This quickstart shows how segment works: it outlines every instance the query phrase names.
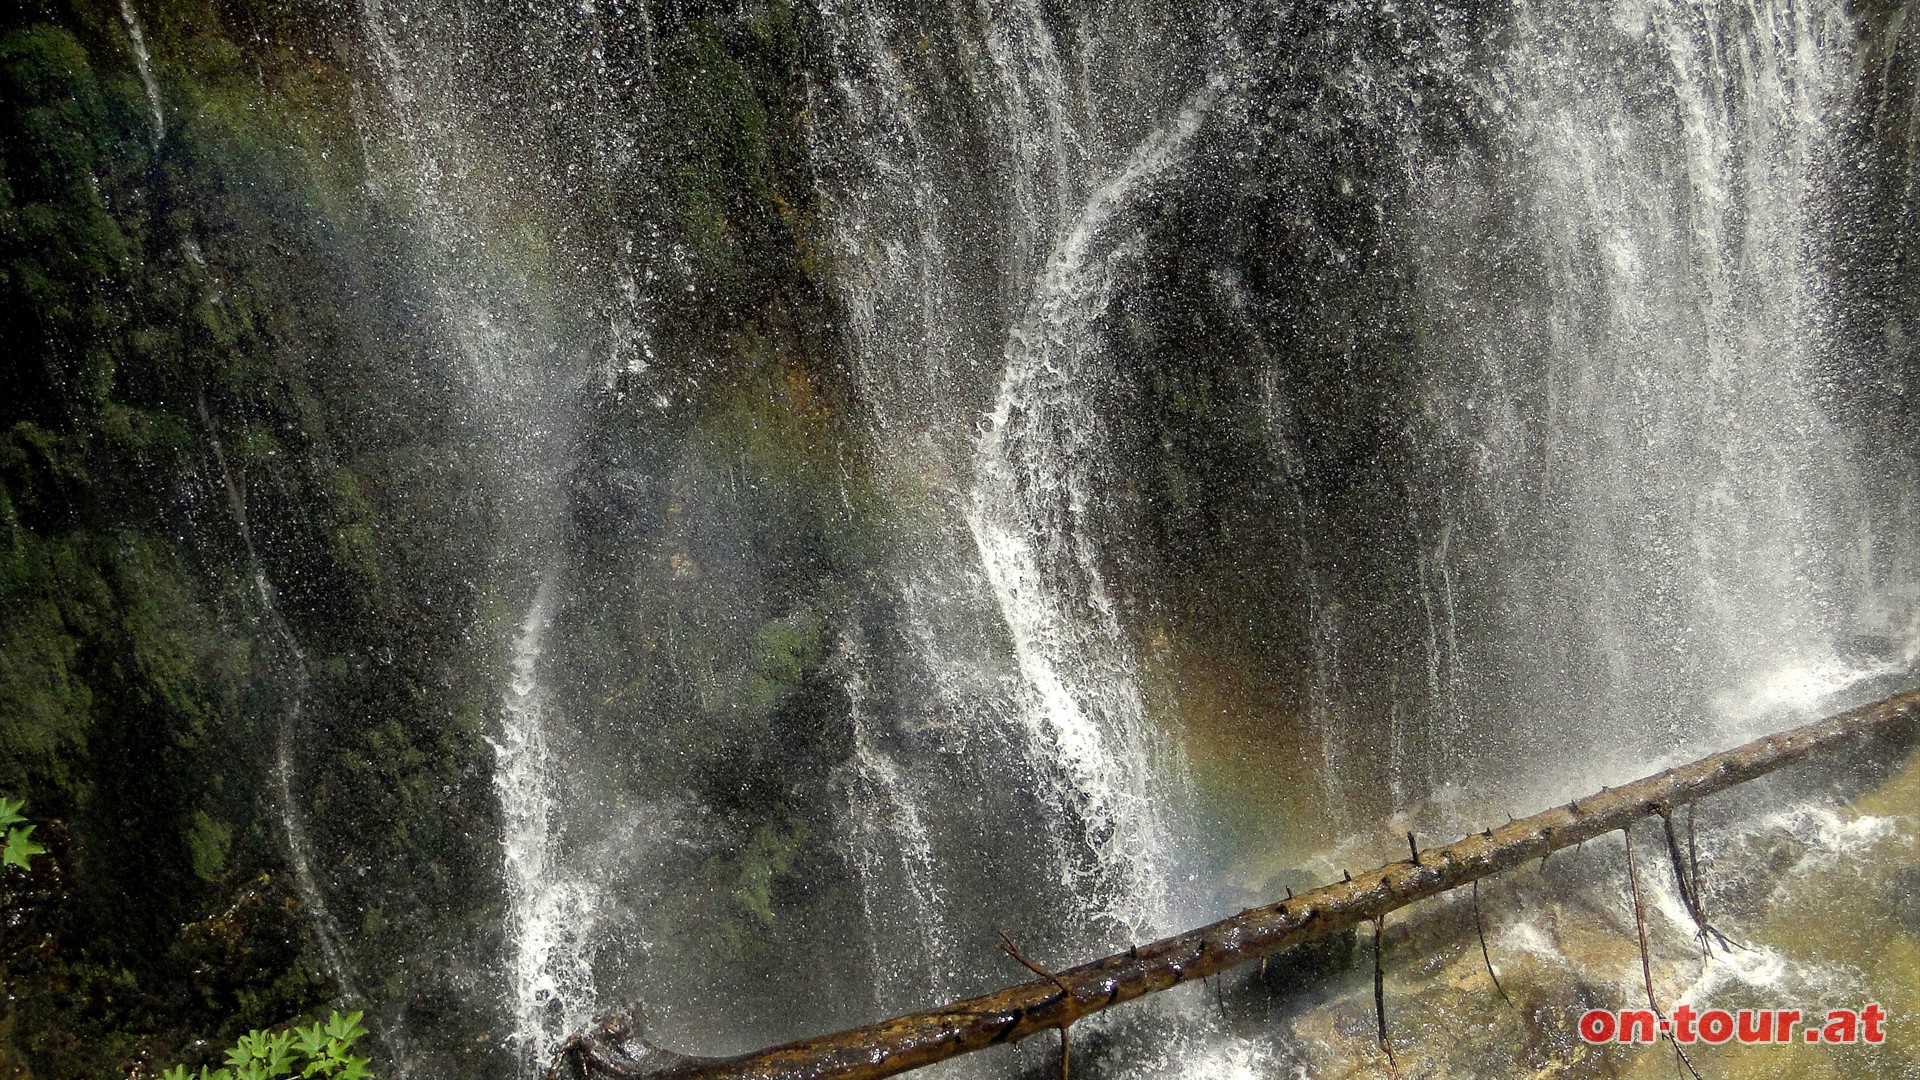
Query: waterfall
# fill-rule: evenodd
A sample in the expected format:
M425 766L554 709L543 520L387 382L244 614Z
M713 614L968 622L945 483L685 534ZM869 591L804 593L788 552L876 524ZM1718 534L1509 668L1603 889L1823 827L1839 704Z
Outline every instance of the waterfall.
M527 28L469 11L409 0L361 0L359 19L386 97L370 142L374 175L398 184L393 194L417 229L417 273L473 396L472 406L491 443L490 477L499 487L498 579L490 585L505 597L526 596L522 617L506 645L493 780L501 811L508 1044L528 1074L542 1068L559 1042L599 1013L594 966L596 930L607 909L605 890L589 864L607 853L589 850L584 868L567 856L590 842L570 835L562 761L575 750L572 732L552 700L545 663L571 570L563 545L568 510L563 486L577 448L580 405L591 377L644 370L649 353L642 305L631 280L605 314L604 355L589 356L584 328L598 305L571 281L530 280L521 265L556 256L540 249L522 220L575 213L551 177L539 171L548 155L584 156L604 168L603 146L545 145L539 131L499 131L481 107L496 92L469 62L498 35L527 33L528 70L510 73L518 92L539 96L553 93L569 64L584 63L596 88L607 76L592 3ZM582 57L558 45L575 26L584 24L590 47ZM535 148L525 161L512 160L514 146ZM631 236L608 245L631 255ZM542 68L542 49L559 55Z
M1215 853L1195 807L1204 794L1180 736L1149 692L1135 637L1158 580L1129 560L1140 511L1119 454L1140 421L1138 375L1116 362L1123 322L1165 314L1139 298L1157 287L1262 346L1229 362L1254 368L1269 498L1304 613L1274 613L1301 636L1300 714L1270 717L1305 729L1311 777L1276 776L1358 831L1373 809L1399 810L1425 830L1562 789L1590 758L1624 772L1748 730L1871 671L1836 645L1861 598L1858 545L1868 506L1848 435L1830 400L1828 316L1814 209L1840 111L1856 91L1857 27L1836 5L1760 3L1738 10L1661 0L1591 7L1525 2L1477 13L1364 4L1158 22L1142 9L985 0L921 13L878 0L820 0L803 128L861 432L892 531L872 587L887 630L851 632L832 667L845 701L845 758L833 766L834 848L848 874L875 1008L900 1009L987 978L967 955L997 874L1035 881L1066 926L1044 945L1062 954L1156 935L1214 908L1222 892L1195 879ZM536 527L519 544L546 567L519 631L497 745L518 1044L535 1053L636 973L590 948L592 929L653 898L596 879L568 849L615 835L597 808L557 790L551 771L563 739L545 645L572 571ZM498 401L547 402L502 429L516 449L567 426L563 398L528 372L499 297L451 273L447 303ZM1361 471L1325 449L1338 404L1297 396L1298 370L1331 355L1334 380L1390 343L1401 375L1366 431L1384 450ZM608 393L646 383L666 346L647 337L633 229L621 227L609 302ZM1239 192L1265 169L1287 178L1300 251L1262 277L1232 236ZM1118 1050L1144 1070L1173 1075L1252 1058L1210 1021L1172 1024L1187 1062ZM1031 865L999 866L961 841L1002 815L1039 820ZM1222 217L1204 296L1154 277L1207 216ZM1274 304L1289 272L1310 292L1337 276L1380 305L1335 312ZM455 232L475 202L433 165L420 183ZM393 83L407 115L433 116L444 75L428 69ZM410 64L405 36L372 34L389 66ZM691 475L739 492L733 465ZM538 483L564 471L551 461L518 475Z
M1037 355L1036 334L1082 335L1070 348L1091 349L1095 281L1125 242L1108 228L1176 159L1206 111L1202 100L1116 159L1096 100L1076 101L1066 58L1038 4L978 5L981 38L965 22L935 30L873 2L823 5L833 77L811 91L823 116L810 145L843 269L839 277L875 435L915 536L894 581L936 692L935 707L1011 751L1016 769L1007 775L985 770L959 784L1021 784L1059 826L1042 832L1051 865L1042 872L1103 942L1170 926L1175 843L1161 818L1181 787L1176 755L1150 732L1090 529L1070 565L1057 565L1044 530L1057 526L1047 506L1003 504L1011 488L1055 481L1030 472L1053 464L1011 417L1081 392L1036 373L1057 358ZM923 756L895 764L863 721L857 725L853 797L856 862L872 889L876 813L909 830L892 886L922 904L952 852L927 850L925 786L900 770L934 766ZM908 47L920 33L951 35L983 100L967 104L997 125L991 171L955 152L953 112L924 93L942 78ZM950 423L951 410L1001 384L985 436ZM875 954L878 971L911 970L945 948L930 939L895 960ZM1084 633L1074 623L1088 603L1097 623ZM876 943L898 936L888 926L874 925ZM1155 766L1168 765L1166 787L1156 791ZM1097 498L1086 480L1072 497ZM1001 373L982 362L1003 353Z
M878 1011L896 1011L1009 977L979 946L1013 917L1033 955L1075 959L1166 933L1241 899L1213 871L1240 856L1214 830L1282 838L1247 888L1323 869L1317 826L1368 836L1383 813L1430 836L1745 734L1914 660L1912 615L1872 571L1876 504L1851 407L1820 220L1845 111L1861 89L1859 22L1833 1L1228 5L1188 18L1142 3L817 1L791 36L805 53L795 98L762 69L726 69L725 93L688 94L688 114L801 141L804 163L650 146L652 113L682 107L664 71L680 46L688 85L787 32L758 8L689 31L678 14L630 13L623 42L597 3L513 16L421 0L360 0L362 39L383 93L363 131L380 195L405 208L426 309L461 370L499 494L491 626L500 639L493 787L500 804L507 1040L529 1071L569 1032L636 994L712 993L667 1021L715 1042L778 1031L852 968ZM1278 1059L1201 1009L1167 1009L1155 1043L1112 1020L1101 1051L1142 1075L1255 1074ZM1154 424L1229 433L1236 490L1185 491L1200 540L1165 544L1152 489L1199 475ZM835 549L794 554L734 519L830 499ZM1250 731L1235 781L1197 761L1211 724ZM831 294L796 303L754 244L801 252L794 276ZM1169 420L1159 375L1209 378L1199 404ZM1186 697L1247 707L1240 729L1190 708ZM650 317L671 276L689 325ZM296 866L322 912L295 817L285 817ZM772 240L749 236L760 197L780 208ZM1273 789L1285 789L1290 816L1253 826ZM767 973L833 951L834 972ZM1234 678L1272 695L1206 696ZM1296 754L1262 770L1263 738ZM291 802L290 744L282 740L281 800ZM827 324L784 338L795 311ZM748 297L721 313L705 294Z
M1103 373L1102 321L1148 242L1141 217L1180 171L1226 84L1179 74L1178 48L1141 62L1156 47L1139 12L1076 13L1065 27L1035 4L977 4L977 23L915 23L877 2L822 5L831 76L815 85L810 153L821 182L853 352L882 461L911 539L893 577L918 657L939 692L929 706L992 744L1014 768L946 779L922 740L881 733L855 693L855 758L847 767L850 853L858 870L880 1002L891 1009L949 992L938 968L963 947L982 892L942 827L955 813L938 799L944 783L972 802L1002 783L1017 783L1043 845L1038 879L1061 898L1066 923L1042 949L1070 955L1163 934L1210 903L1191 883L1192 797L1180 748L1150 717L1108 550L1114 476L1101 466L1112 383ZM1163 1018L1152 1041L1126 1051L1131 1065L1157 1075L1200 1075L1231 1060L1244 1069L1264 1055L1209 1033L1207 1025ZM958 77L917 51L929 36L957 52ZM1184 100L1128 113L1125 102L1178 88ZM951 422L955 408L985 401L982 422L963 428ZM933 89L959 83L978 96L956 104ZM1005 879L1016 868L986 865L972 872ZM985 140L962 127L983 123Z

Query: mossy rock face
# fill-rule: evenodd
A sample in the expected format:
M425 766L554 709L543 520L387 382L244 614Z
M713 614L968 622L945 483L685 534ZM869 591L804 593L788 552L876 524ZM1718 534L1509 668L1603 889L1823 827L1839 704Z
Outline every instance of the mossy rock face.
M478 546L471 520L470 434L452 420L460 379L419 370L438 350L404 314L411 285L395 270L393 217L368 195L338 54L324 42L339 29L327 4L157 5L145 27L167 131L158 141L119 7L78 2L13 5L0 19L0 344L11 390L0 405L0 783L47 819L59 882L34 901L26 923L56 947L49 957L9 931L0 974L15 993L0 1055L37 1077L99 1076L314 1010L328 1000L286 871L267 750L293 704L291 656L262 608L255 570L268 580L309 670L296 732L303 812L330 866L348 857L333 907L349 932L393 890L412 901L353 935L357 962L379 971L489 903L492 826L478 713L488 691L468 637ZM417 980L388 1003L429 992Z

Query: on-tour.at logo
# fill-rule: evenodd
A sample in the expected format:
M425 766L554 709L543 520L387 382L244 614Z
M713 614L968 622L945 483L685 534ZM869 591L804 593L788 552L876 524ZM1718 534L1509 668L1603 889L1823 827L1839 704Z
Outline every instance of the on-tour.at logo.
M1685 1003L1676 1007L1671 1018L1659 1016L1653 1009L1589 1010L1579 1020L1579 1035L1588 1043L1652 1043L1664 1035L1680 1045L1699 1043L1716 1045L1734 1041L1744 1044L1781 1044L1797 1042L1809 1044L1882 1044L1885 1038L1886 1013L1878 1003L1870 1003L1857 1010L1843 1008L1826 1011L1824 1022L1797 1009L1742 1009L1735 1012L1714 1008L1701 1013Z

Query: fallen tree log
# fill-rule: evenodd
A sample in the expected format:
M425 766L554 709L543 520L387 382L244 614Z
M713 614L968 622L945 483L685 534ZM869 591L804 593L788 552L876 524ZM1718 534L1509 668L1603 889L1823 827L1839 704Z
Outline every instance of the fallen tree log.
M1187 932L1055 973L1014 955L1044 977L948 1005L733 1057L695 1059L647 1044L629 1018L612 1017L563 1045L549 1074L643 1080L875 1080L1048 1030L1065 1032L1072 1023L1095 1012L1381 918L1389 912L1594 838L1769 773L1814 754L1830 751L1920 716L1920 688L1861 708L1749 743L1437 848L1412 850L1408 859Z

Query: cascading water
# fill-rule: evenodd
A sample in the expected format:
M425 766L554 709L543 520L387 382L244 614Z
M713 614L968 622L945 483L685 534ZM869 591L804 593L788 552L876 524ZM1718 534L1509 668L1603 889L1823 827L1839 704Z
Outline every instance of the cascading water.
M119 9L133 52L136 67L149 107L154 143L158 144L166 137L165 118L159 89L152 71L151 60L144 28L131 0L120 0Z
M960 32L960 55L985 61L973 78L982 99L962 106L926 95L943 77L895 43L913 40L879 4L828 12L837 75L815 139L815 166L834 181L826 193L859 362L881 445L906 450L901 487L942 507L898 586L915 622L944 626L918 635L921 653L946 690L942 709L1007 742L1022 767L1013 775L1037 800L1052 887L1069 897L1065 949L1081 951L1164 932L1212 903L1193 884L1185 857L1194 823L1179 748L1154 727L1110 575L1111 475L1100 464L1111 383L1102 373L1101 325L1108 304L1126 288L1145 237L1136 217L1179 172L1225 81L1185 90L1174 48L1146 63L1121 61L1154 48L1142 13L1082 13L1064 30L1034 7L990 12L977 45ZM1263 1055L1207 1036L1204 1015L1196 1030L1172 1036L1162 1023L1152 1046L1129 1052L1130 1067L1159 1075L1247 1067ZM900 823L943 811L913 799L910 770L930 763L879 756L868 736L855 741L869 791L886 791ZM944 874L950 904L973 891L952 869L955 854L914 831L897 841L924 866L893 877L895 891L919 898L929 876ZM952 124L975 109L986 119L991 170L955 157ZM992 399L981 434L942 426L950 402L978 400ZM1185 99L1116 121L1130 99L1170 92ZM1007 654L977 648L983 618L1005 627ZM855 852L864 872L881 862L870 829L859 828ZM893 978L911 968L876 947L876 966ZM889 922L868 918L876 942L900 936ZM975 237L977 206L1002 228ZM990 379L980 360L998 355L1004 368ZM996 685L980 675L1012 666ZM945 989L935 978L919 999Z
M1568 783L1511 767L1520 746L1634 746L1624 771L1756 723L1752 709L1728 704L1795 657L1844 681L1864 672L1833 656L1835 624L1863 584L1846 559L1862 517L1846 445L1816 397L1820 292L1811 200L1833 110L1847 105L1852 33L1839 15L1786 7L1744 15L1657 3L1601 11L1522 4L1494 13L1380 14L1382 47L1358 24L1275 40L1309 83L1326 66L1339 108L1359 108L1385 145L1375 167L1398 175L1395 202L1373 208L1383 238L1415 285L1425 410L1407 475L1391 483L1406 592L1387 600L1324 554L1348 526L1313 488L1318 417L1276 378L1263 381L1274 463L1309 604L1310 701L1325 799L1331 809L1384 774L1392 805L1451 821ZM991 66L968 107L987 119L997 194L956 164L950 128L966 108L920 96L942 80L913 59L884 7L827 10L844 113L823 115L814 160L842 186L828 191L855 346L882 445L907 448L910 473L934 476L940 503L970 466L977 475L967 517L1026 688L1011 714L1033 734L1026 750L1081 910L1137 935L1160 927L1184 897L1170 846L1181 767L1145 705L1108 539L1127 526L1113 496L1129 482L1103 462L1124 422L1105 362L1112 305L1131 290L1129 262L1167 238L1128 227L1126 209L1182 156L1206 106L1167 118L1127 162L1077 126L1088 84L1065 78L1046 19L995 10L975 47ZM938 419L951 400L979 400L978 355L1007 334L999 393L971 462ZM1412 645L1406 672L1367 672L1379 653L1350 645L1374 625L1359 610L1390 618ZM1450 79L1477 133L1450 144L1428 124ZM1355 736L1376 723L1351 691L1370 675L1395 687L1382 711L1381 756ZM1005 221L996 248L969 231L981 205ZM1000 290L980 290L982 250L1000 251ZM1245 46L1220 67L1238 77L1264 60ZM1272 315L1245 301L1229 315L1252 326ZM1583 729L1545 730L1544 715L1579 716ZM1729 715L1714 731L1682 725L1681 717ZM1219 154L1180 179L1206 186ZM950 596L967 586L951 577L920 582ZM1474 290L1522 279L1497 300ZM1274 114L1257 98L1235 115Z
M1095 905L1094 911L1132 941L1173 930L1182 767L1149 730L1137 676L1108 584L1097 534L1101 409L1083 385L1093 374L1091 318L1106 306L1126 257L1124 238L1111 235L1128 201L1169 167L1200 123L1215 91L1211 87L1138 148L1116 176L1096 190L1047 261L1028 313L1010 336L1006 374L981 447L980 477L970 519L982 559L1012 637L1020 668L1036 700L1028 707L1030 754L1043 783L1056 783L1049 800L1058 819L1083 823L1069 850L1091 853L1091 865L1067 862L1063 884Z
M558 758L568 752L570 734L546 684L545 657L569 569L562 548L566 508L558 493L576 437L578 403L591 370L628 371L645 364L644 332L632 294L607 315L613 331L598 364L586 356L556 282L534 283L500 265L530 254L513 246L538 243L514 234L514 216L552 213L557 199L545 175L525 184L514 206L501 206L495 196L502 177L520 166L484 154L478 147L501 138L476 113L491 92L464 61L489 44L491 29L465 16L451 24L439 6L364 0L359 14L387 95L382 174L404 176L400 195L420 228L419 269L448 340L463 364L497 453L491 466L501 483L500 590L530 594L507 655L493 778L501 809L509 1034L505 1041L527 1071L541 1067L562 1038L586 1024L598 1006L592 962L603 898L595 879L569 865ZM577 31L566 15L536 22L528 49L551 49ZM590 40L597 24L590 4L577 13ZM603 82L605 70L591 48L585 62ZM564 55L550 62L557 70L581 59ZM524 567L545 567L530 582ZM518 132L517 136L538 143L538 133Z
M596 997L591 961L591 943L597 927L598 899L590 883L564 877L554 849L555 751L540 667L555 602L556 576L550 572L540 583L515 640L500 739L494 744L496 759L494 782L501 803L513 993L513 1036L519 1056L530 1066L537 1066L552 1046L590 1021Z
M1500 806L1564 795L1565 785L1607 782L1830 701L1845 685L1913 663L1911 613L1887 604L1910 587L1867 568L1864 551L1903 540L1871 536L1868 492L1833 373L1857 362L1832 354L1819 205L1856 80L1857 26L1839 6L1639 4L1602 9L1538 3L1489 12L1380 15L1381 38L1354 48L1337 27L1304 66L1338 67L1336 101L1374 126L1376 180L1395 191L1370 209L1382 246L1337 257L1393 260L1412 288L1408 307L1375 316L1417 321L1406 472L1384 485L1395 500L1388 586L1325 567L1346 523L1308 498L1319 418L1277 378L1265 381L1273 463L1310 599L1311 705L1329 806L1383 781L1392 803L1436 829L1467 825ZM1105 542L1122 524L1111 499L1129 481L1103 466L1122 424L1102 361L1128 245L1150 247L1165 236L1105 236L1100 213L1083 232L1121 250L1086 261L1056 197L1073 190L1081 147L1061 125L1074 108L1046 51L1009 44L1009 18L979 46L1008 75L988 107L1009 140L1008 236L1060 238L1006 316L1008 366L980 448L971 523L1034 705L1036 776L1055 777L1058 821L1087 815L1094 848L1117 836L1135 862L1091 858L1071 886L1092 909L1138 933L1163 912L1175 869L1154 856L1178 773L1126 735L1144 712ZM869 180L898 183L890 212L872 213L876 193L841 198L870 212L843 218L848 254L886 253L848 292L875 384L903 376L893 357L954 352L967 319L959 227L939 224L953 203L934 139L909 118L877 147L890 154ZM1367 671L1377 653L1344 648L1362 608L1392 620L1371 628L1406 640L1404 671ZM1514 766L1553 746L1581 776ZM868 67L905 86L898 56L879 43ZM1467 114L1465 134L1430 120L1450 108ZM1390 695L1351 694L1369 676L1394 687ZM888 336L901 325L917 326L926 348ZM912 312L888 288L900 284L928 306ZM1360 740L1378 726L1380 756ZM1608 761L1601 777L1573 763Z
M1038 6L985 9L984 37L974 44L964 23L938 32L955 35L984 100L956 104L923 96L943 76L901 49L928 28L876 3L824 10L836 70L812 144L839 250L856 357L881 443L906 449L895 484L908 498L931 503L897 585L940 696L935 708L1006 744L1023 764L1013 776L1062 827L1043 831L1052 881L1087 925L1073 940L1109 940L1166 928L1172 923L1173 843L1165 823L1181 782L1172 750L1148 730L1138 687L1101 576L1099 543L1090 529L1066 566L1036 554L1032 530L1053 527L1048 507L1026 501L1030 484L1052 485L1050 449L1012 418L1078 392L1071 379L1045 380L1048 344L1078 335L1066 348L1087 348L1099 276L1124 240L1109 229L1131 199L1170 166L1204 114L1204 102L1182 111L1129 155L1105 129L1100 95L1119 84L1073 89L1066 57ZM953 153L952 124L976 108L995 123L991 181ZM943 423L942 413L1002 383L984 441ZM870 781L899 774L868 737L855 740L869 788L912 798L912 787ZM970 206L986 207L1005 232L975 236ZM1108 38L1080 42L1090 50L1117 44L1133 28L1118 19ZM862 828L859 863L875 864L874 839ZM1008 370L996 377L981 361L1003 351ZM927 886L909 874L895 884L918 896ZM1167 765L1168 788L1153 792L1155 765ZM898 802L900 821L932 812ZM1004 643L994 641L989 619L1006 628ZM1157 70L1146 66L1127 75L1150 80ZM1072 497L1098 497L1081 482ZM984 774L964 783L1005 783Z
M1538 293L1497 311L1460 286L1499 276L1498 256L1451 215L1495 194L1443 156L1425 156L1415 228L1435 283L1425 301L1443 361L1430 391L1446 414L1453 451L1472 459L1462 499L1431 526L1421 575L1423 603L1464 568L1500 594L1468 657L1446 640L1447 694L1434 687L1428 749L1481 739L1450 721L1456 681L1466 681L1469 716L1579 716L1584 729L1549 733L1526 721L1524 738L1621 745L1653 757L1746 734L1773 708L1808 706L1844 682L1888 666L1840 657L1835 645L1875 588L1853 554L1866 514L1862 484L1845 436L1820 400L1832 357L1819 259L1816 183L1836 152L1834 115L1852 99L1857 35L1838 5L1764 4L1739 9L1642 2L1604 11L1541 5L1518 9L1511 44L1495 59L1502 82L1485 100L1508 165L1497 177L1518 199L1511 243L1537 259ZM1445 603L1444 636L1455 638L1452 601Z
M1912 542L1864 444L1887 423L1857 399L1823 216L1862 79L1863 19L1835 1L1242 5L1171 15L1148 3L744 4L732 15L593 3L512 13L420 0L362 0L358 28L379 92L360 113L372 196L401 220L424 313L478 433L492 561L474 622L494 650L491 787L499 803L503 1041L529 1076L567 1033L641 996L683 1050L720 1053L1021 978L991 951L1005 929L1032 955L1059 963L1155 936L1319 874L1386 818L1431 836L1733 738L1916 659ZM1279 1059L1214 1004L1175 1001L1144 1024L1090 1023L1091 1059L1134 1076L1272 1075ZM292 657L290 716L275 737L274 809L329 975L352 998L355 977L297 809L296 730L308 675L254 552L237 481L219 460L269 631ZM158 148L168 132L137 13L121 4Z

